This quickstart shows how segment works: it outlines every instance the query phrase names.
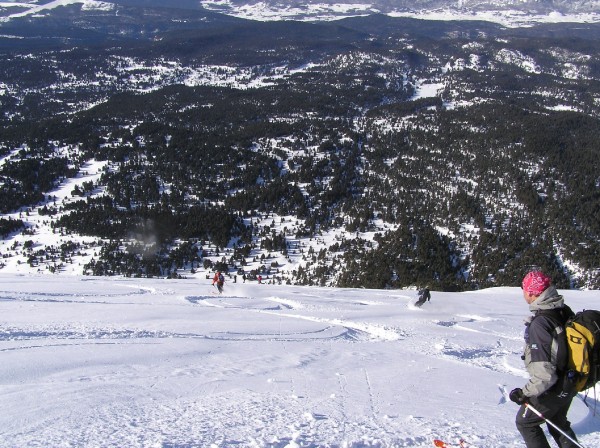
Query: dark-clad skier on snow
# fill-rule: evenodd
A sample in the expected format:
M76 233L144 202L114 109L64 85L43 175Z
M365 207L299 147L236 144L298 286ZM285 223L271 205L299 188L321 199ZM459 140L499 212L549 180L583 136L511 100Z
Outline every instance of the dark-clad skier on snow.
M529 404L560 429L560 431L548 424L548 431L560 448L574 448L579 446L569 439L577 440L567 418L567 414L572 401L577 392L566 386L569 382L564 380L568 370L568 344L564 329L564 322L574 314L551 283L551 279L540 271L532 271L525 276L522 282L523 295L533 315L526 324L524 353L523 358L530 380L521 388L514 388L509 395L510 400L520 405L516 418L516 425L524 440L527 448L551 448L541 427L545 420L526 406ZM570 437L565 436L562 431Z
M420 307L427 301L431 301L431 295L429 290L426 286L425 288L421 289L418 294L419 299L418 300L415 304L415 306Z

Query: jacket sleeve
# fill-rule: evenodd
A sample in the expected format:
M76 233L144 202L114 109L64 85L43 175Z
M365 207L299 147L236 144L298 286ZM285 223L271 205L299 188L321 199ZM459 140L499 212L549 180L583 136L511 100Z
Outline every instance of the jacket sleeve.
M525 396L532 397L541 395L553 386L557 382L558 376L556 367L557 361L558 343L554 335L554 328L552 324L549 320L542 318L536 318L530 323L526 340L525 354L526 368L531 378L523 388L523 392Z

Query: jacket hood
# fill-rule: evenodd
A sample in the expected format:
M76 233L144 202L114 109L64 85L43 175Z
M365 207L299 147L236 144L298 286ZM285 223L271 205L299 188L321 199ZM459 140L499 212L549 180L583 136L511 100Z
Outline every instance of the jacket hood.
M539 310L546 310L560 308L564 307L564 300L562 296L558 294L558 292L554 286L550 286L533 302L529 306L531 312L535 312Z

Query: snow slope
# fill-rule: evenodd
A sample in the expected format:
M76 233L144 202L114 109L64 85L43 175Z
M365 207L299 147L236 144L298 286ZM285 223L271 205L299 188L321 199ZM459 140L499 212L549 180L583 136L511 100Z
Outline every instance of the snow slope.
M524 316L529 313L518 288L500 288L467 293L432 293L432 300L420 309L413 306L417 291L355 290L230 283L219 297L204 276L182 280L138 279L3 274L0 282L0 447L428 447L436 437L456 444L463 437L471 447L523 447L513 423L517 405L506 401L505 391L523 385L527 378L520 359ZM592 413L581 400L576 400L569 416L585 447L600 446L600 416ZM573 309L598 307L600 291L562 291Z
M3 21L15 18L29 16L37 16L51 11L56 8L63 6L67 6L75 4L81 4L82 9L86 10L110 10L115 6L111 3L92 0L50 0L52 1L38 3L34 2L0 2L0 8L10 8L17 7L23 9L23 11L10 14L2 18Z

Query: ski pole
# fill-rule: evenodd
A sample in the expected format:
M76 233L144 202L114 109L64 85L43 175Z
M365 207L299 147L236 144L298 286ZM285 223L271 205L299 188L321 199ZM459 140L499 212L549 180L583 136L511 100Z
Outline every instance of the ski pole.
M547 424L551 426L557 430L570 441L580 448L586 448L567 434L560 428L552 422L545 417L544 417L542 413L535 408L530 404L529 403L525 403L526 408L530 409L533 412L539 417L543 419Z

